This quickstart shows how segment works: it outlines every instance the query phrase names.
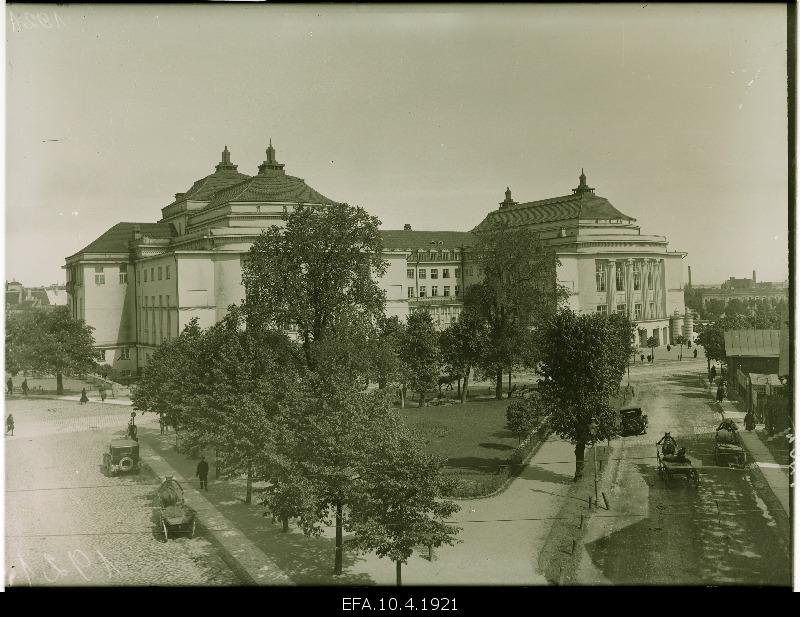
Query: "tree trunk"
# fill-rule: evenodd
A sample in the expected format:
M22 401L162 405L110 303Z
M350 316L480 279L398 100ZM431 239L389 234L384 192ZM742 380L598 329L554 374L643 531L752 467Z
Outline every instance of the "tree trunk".
M342 504L336 504L336 516L335 523L336 527L335 552L335 558L334 575L341 575L342 571L342 535L343 529L342 508Z
M246 493L245 504L251 504L252 500L252 478L253 480L252 468L248 465L247 476Z
M63 395L64 391L63 384L63 375L61 372L57 372L56 376L57 380L57 394L59 395Z
M425 393L424 391L419 393L419 402L418 406L420 407L424 407L425 401Z
M578 442L575 447L576 465L575 477L575 481L583 477L583 473L585 462L585 442Z
M401 386L399 390L401 406L402 410L405 406L405 397L406 391L405 386Z
M461 390L460 400L462 404L465 402L468 394L468 386L471 369L469 367L463 377L463 387Z
M503 372L501 368L496 371L496 378L495 397L498 401L502 399L502 390Z
M401 569L402 565L400 561L396 561L396 582L397 586L401 586L402 584Z
M507 396L509 400L510 399L512 394L512 389L511 391L512 385L512 373L510 369L509 368L508 379L508 392Z
M463 403L463 401L461 397L461 379L460 375L457 379L457 394L460 401L461 399Z
M283 526L282 530L284 533L289 531L289 519L288 515L284 515L283 517L282 515L282 522Z

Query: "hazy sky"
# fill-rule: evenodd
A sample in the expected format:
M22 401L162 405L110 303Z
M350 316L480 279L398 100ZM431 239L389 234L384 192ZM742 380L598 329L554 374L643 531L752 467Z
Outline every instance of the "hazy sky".
M249 6L227 3L209 6L6 6L6 276L31 285L64 281L63 260L119 221L155 222L176 192L186 191L193 181L213 172L225 144L242 173L256 174L270 137L285 168L331 199L362 205L391 228L469 230L498 205L508 184L518 202L569 194L583 166L595 191L641 224L642 232L668 236L670 250L687 251L695 283L712 283L757 272L760 280L782 280L788 275L786 5L563 5L342 7L324 6ZM57 27L15 27L11 17L27 12L58 14Z

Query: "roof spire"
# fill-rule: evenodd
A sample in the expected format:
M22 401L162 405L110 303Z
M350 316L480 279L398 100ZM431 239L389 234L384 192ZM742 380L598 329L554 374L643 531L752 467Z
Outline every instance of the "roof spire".
M230 153L226 144L223 150L220 163L216 167L217 172L228 171L236 171L238 166L231 163Z
M585 193L594 193L594 188L588 186L586 182L586 176L582 167L581 172L579 179L579 185L577 188L573 189L573 193L579 195Z
M259 174L263 175L269 170L283 173L284 164L278 163L275 156L275 151L270 138L268 147L266 151L267 158L259 167Z
M508 206L515 205L517 202L512 199L511 194L510 187L507 186L505 193L505 200L499 204L501 208Z

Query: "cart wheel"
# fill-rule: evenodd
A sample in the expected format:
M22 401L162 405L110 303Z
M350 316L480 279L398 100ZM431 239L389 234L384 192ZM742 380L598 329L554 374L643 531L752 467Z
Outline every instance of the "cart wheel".
M164 521L162 519L162 526L164 533L165 543L168 539L168 533L166 525Z

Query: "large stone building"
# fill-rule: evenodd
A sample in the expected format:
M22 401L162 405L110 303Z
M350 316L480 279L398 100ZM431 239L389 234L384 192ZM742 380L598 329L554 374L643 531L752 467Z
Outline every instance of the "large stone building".
M66 258L67 284L72 315L94 326L96 345L105 353L105 361L121 371L140 371L158 344L177 335L193 316L206 328L222 318L228 307L244 299L240 262L263 229L282 224L287 213L299 204L329 205L337 203L308 186L303 179L286 174L271 143L256 176L239 173L226 147L214 172L197 181L162 209L162 219L156 223L118 223L83 249ZM569 289L569 305L578 312L628 312L638 323L640 344L653 335L663 344L684 331L683 304L682 259L686 253L669 252L664 236L642 236L634 219L618 211L605 199L594 194L582 173L579 186L567 196L516 204L507 189L505 200L474 231L494 220L510 227L531 227L556 249L560 262L557 279ZM390 265L379 283L386 292L388 314L403 317L420 306L428 308L441 328L455 320L461 309L463 290L481 276L468 254L474 239L473 232L441 231L415 231L407 224L403 230L383 230L384 257Z

